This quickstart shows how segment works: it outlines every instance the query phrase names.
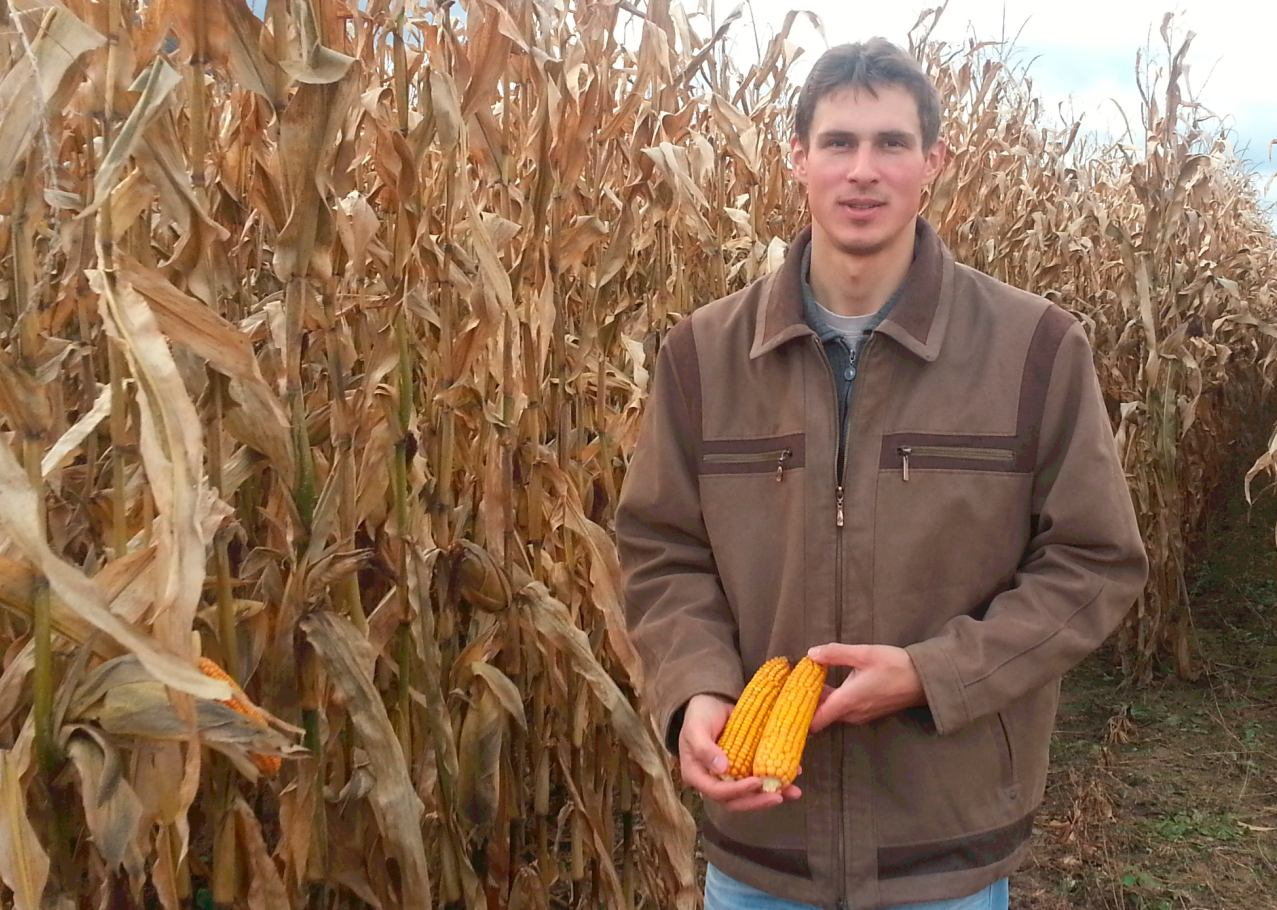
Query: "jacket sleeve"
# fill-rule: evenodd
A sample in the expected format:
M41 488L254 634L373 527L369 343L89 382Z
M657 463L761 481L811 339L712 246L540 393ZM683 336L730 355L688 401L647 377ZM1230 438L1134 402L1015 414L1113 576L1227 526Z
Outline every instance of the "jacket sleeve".
M1084 330L1074 321L1064 334L1055 357L1042 416L1032 496L1033 530L1011 586L991 600L983 618L963 614L947 623L936 636L909 646L937 731L943 735L1002 708L1020 696L1062 675L1100 645L1141 595L1148 573L1147 559Z
M711 693L735 700L743 688L743 672L737 646L737 628L720 581L701 510L698 476L701 438L699 369L691 319L685 319L668 332L659 352L637 441L623 483L615 519L627 624L644 668L646 702L670 751L676 753L684 704L695 694Z

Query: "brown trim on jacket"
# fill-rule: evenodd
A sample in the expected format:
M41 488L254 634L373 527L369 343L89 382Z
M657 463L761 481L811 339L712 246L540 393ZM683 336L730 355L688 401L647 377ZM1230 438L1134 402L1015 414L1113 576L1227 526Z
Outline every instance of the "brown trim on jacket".
M989 866L1011 855L1031 834L1035 813L1030 814L1008 825L978 834L936 842L878 848L879 879L962 871Z
M701 824L705 840L724 851L777 872L797 877L810 878L811 872L807 855L804 850L754 846L733 839L725 835L706 818Z
M878 877L883 880L911 876L972 870L990 866L1012 855L1031 835L1035 813L1030 814L1008 825L978 834L940 841L878 848ZM808 858L804 850L755 846L738 841L726 835L707 820L702 820L704 839L725 852L783 874L806 878L812 877Z
M1037 324L1026 354L1018 408L1017 437L1032 440L1030 469L1037 464L1037 444L1051 377L1059 346L1070 327L1076 322L1075 318L1057 306L1050 306L1043 313Z
M685 320L686 324L681 322L667 333L664 344L669 346L672 367L680 387L687 412L687 436L698 453L702 438L703 420L702 416L703 398L699 361L694 331L691 323Z
M775 473L778 480L782 480L785 471L805 466L805 433L795 433L786 435L747 439L733 439L703 440L700 469L701 475Z

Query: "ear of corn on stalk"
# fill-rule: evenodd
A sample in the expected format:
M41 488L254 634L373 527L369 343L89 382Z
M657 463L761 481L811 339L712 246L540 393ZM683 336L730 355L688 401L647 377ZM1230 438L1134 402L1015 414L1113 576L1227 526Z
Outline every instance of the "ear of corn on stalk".
M762 664L747 684L731 713L718 742L727 757L728 767L720 777L724 780L734 780L751 775L757 748L762 736L766 721L790 671L789 660L783 656L772 658Z
M264 715L249 699L233 678L228 675L217 663L206 657L200 657L198 667L205 676L225 682L231 687L233 695L231 699L218 700L224 705L249 719L258 726L264 728L268 726ZM277 773L283 763L279 756L256 753L250 753L249 758L261 773L269 777Z
M804 656L788 675L767 719L754 759L753 773L763 779L763 791L775 792L791 784L796 776L812 718L816 710L826 677L826 668Z

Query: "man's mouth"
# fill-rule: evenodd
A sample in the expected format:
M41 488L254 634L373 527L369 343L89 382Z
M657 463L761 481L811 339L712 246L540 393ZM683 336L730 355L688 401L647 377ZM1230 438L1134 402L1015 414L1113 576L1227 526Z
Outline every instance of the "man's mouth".
M883 206L884 202L872 200L852 200L839 203L850 209L860 211L865 210L869 210Z

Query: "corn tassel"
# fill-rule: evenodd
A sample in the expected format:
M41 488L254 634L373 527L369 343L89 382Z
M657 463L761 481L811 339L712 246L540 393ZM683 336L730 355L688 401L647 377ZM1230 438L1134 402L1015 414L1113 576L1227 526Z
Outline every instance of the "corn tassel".
M804 656L788 676L767 720L754 760L753 773L763 779L763 791L776 792L791 784L797 774L811 721L817 707L827 673L826 668Z
M756 752L768 717L790 672L789 660L782 656L772 658L761 665L747 684L730 715L717 743L726 755L728 764L726 771L719 776L724 780L734 780L749 776L752 772Z

